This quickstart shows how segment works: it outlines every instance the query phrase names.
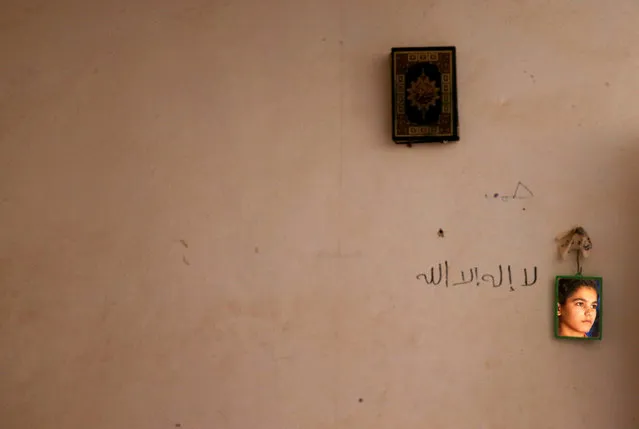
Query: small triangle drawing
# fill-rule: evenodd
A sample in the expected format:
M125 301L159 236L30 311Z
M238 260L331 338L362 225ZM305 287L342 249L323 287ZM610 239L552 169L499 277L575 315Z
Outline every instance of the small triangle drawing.
M516 189L513 195L513 199L524 199L533 197L534 195L530 189L520 181L517 185Z

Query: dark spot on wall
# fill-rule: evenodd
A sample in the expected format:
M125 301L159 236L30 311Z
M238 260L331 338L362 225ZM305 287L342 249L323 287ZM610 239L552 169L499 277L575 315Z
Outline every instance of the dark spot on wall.
M439 237L444 237L445 235L443 229L440 228L438 231L438 233L437 233Z
M324 37L320 40L323 42L327 41L326 40L326 37Z
M182 239L181 238L180 243L186 248L190 247L188 246L188 242L186 240Z
M257 255L260 251L260 250L258 246L257 245L254 249L254 251Z
M176 428L180 428L182 425L180 423L176 423L175 426Z
M494 198L498 198L499 196L498 192L497 194L496 192L493 196Z
M183 256L183 262L185 265L190 266L190 262L187 260L186 256Z
M362 403L363 402L363 398L359 398L358 402Z
M526 211L526 210L525 206L523 209L522 207L522 211Z
M610 83L609 82L605 82L605 86L608 87L610 86Z

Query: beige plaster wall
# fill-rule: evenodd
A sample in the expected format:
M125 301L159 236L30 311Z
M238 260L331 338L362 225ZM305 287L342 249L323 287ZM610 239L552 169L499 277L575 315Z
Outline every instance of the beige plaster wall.
M497 429L638 428L639 358L637 265L639 157L639 3L633 0L594 1L234 0L131 1L3 0L0 21L0 426L9 429L237 429L358 428ZM392 46L457 45L461 141L447 146L399 147L390 141L390 84L388 55ZM595 246L584 273L604 276L604 340L596 343L559 342L552 337L552 282L555 275L574 273L574 263L556 261L554 235L578 223L588 228ZM415 278L445 260L454 276L474 266L484 273L509 263L515 272L515 290L483 286L432 287ZM501 201L490 196L512 192L519 180L534 192L533 199ZM538 281L532 287L520 288L522 269L538 267Z

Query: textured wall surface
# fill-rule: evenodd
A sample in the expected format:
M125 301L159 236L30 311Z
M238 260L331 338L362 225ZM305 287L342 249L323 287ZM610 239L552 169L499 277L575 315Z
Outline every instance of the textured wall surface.
M234 0L127 1L3 0L0 23L0 427L8 429L251 429L424 429L627 429L639 427L636 394L639 384L639 288L635 285L639 227L639 44L639 3L633 0L594 1ZM461 141L450 145L395 146L390 139L390 47L456 45L457 52ZM604 325L602 342L564 342L552 338L553 276L575 273L574 260L557 261L554 236L576 224L586 227L595 245L583 273L604 276ZM459 285L461 270L495 274L499 265L512 267L512 285ZM415 276L448 263L450 287L429 285ZM534 195L524 199L506 198L521 181ZM534 285L522 288L524 268L530 278L535 266L538 275Z

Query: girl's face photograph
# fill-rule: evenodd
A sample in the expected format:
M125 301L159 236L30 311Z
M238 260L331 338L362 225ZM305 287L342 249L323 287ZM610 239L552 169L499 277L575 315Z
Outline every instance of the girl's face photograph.
M587 338L594 324L598 322L597 316L599 309L599 303L600 299L597 287L597 283L592 280L580 281L577 279L561 279L558 284L557 305L557 335L563 337L576 337Z
M584 337L590 330L595 320L597 312L597 294L596 290L588 287L580 287L572 296L568 298L563 306L559 304L560 332L560 336L577 336Z

